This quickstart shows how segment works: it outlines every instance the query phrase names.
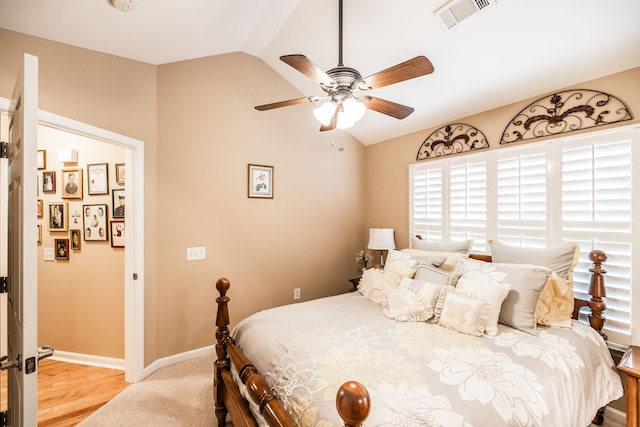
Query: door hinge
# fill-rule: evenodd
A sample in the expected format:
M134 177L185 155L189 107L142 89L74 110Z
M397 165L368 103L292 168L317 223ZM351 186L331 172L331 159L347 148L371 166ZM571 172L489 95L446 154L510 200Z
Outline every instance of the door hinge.
M8 277L4 276L1 276L0 279L0 294L3 294L8 292Z
M0 413L0 427L7 427L8 425L8 418L7 411L3 411L1 412Z
M3 141L4 142L0 142L0 158L7 158L8 154L8 143Z

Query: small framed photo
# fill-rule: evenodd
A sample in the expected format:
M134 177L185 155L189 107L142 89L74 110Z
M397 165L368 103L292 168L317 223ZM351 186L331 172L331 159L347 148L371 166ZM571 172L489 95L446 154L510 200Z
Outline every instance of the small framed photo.
M37 243L42 243L42 226L39 224L37 224Z
M125 247L125 224L124 220L112 220L110 224L111 236L111 247Z
M123 163L117 163L115 165L116 183L123 185L125 184L125 164Z
M108 213L107 210L107 204L94 204L90 205L83 205L83 223L84 241L108 241L107 218Z
M99 164L91 164L87 165L87 174L88 194L91 195L109 194L108 171L108 163L101 163Z
M54 203L48 203L49 213L49 231L67 231L68 227L67 222L67 202L58 202Z
M46 150L38 150L37 153L37 168L38 170L42 170L46 168Z
M113 189L112 192L112 207L113 211L112 214L112 218L125 218L125 189Z
M39 218L43 218L44 214L43 201L42 199L37 199L37 217Z
M266 198L273 199L274 170L274 166L257 165L249 164L248 167L248 198Z
M55 249L55 259L60 260L69 260L69 239L54 239Z
M71 249L74 250L80 250L81 248L81 230L79 229L72 229L70 230L71 242Z
M55 171L42 171L42 193L56 193L56 175Z
M62 169L62 198L73 199L83 199L83 191L82 168L75 168L73 169Z

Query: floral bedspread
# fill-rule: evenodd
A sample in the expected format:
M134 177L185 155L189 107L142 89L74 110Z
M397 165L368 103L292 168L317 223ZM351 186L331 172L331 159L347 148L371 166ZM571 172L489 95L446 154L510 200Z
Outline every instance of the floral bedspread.
M586 427L599 408L623 395L623 387L603 338L588 326L575 322L571 329L541 327L538 337L501 325L497 336L468 336L429 322L399 322L384 317L381 307L355 292L262 311L240 322L233 331L236 342L272 386L299 426L342 426L335 407L335 397L340 384L354 379L366 386L370 394L372 407L366 426L426 426L459 427L539 426Z

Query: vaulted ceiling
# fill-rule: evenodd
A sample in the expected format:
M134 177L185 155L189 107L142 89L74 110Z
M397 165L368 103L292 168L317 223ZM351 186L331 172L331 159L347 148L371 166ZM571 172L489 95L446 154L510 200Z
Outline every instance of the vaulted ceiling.
M368 145L585 81L640 66L640 0L499 0L447 30L433 13L447 2L440 0L344 0L344 65L357 68L364 77L418 55L423 55L430 59L436 69L432 74L375 90L372 95L416 108L415 112L403 121L370 110L349 132L364 144ZM136 8L127 13L112 7L107 0L0 0L0 27L81 47L154 64L160 64L237 51L241 51L259 57L300 91L300 96L324 94L316 83L279 60L283 54L304 54L324 71L338 65L338 0L135 0ZM282 101L266 95L255 97L262 103ZM299 105L284 108L306 108L311 115L312 105ZM261 114L281 114L275 110Z

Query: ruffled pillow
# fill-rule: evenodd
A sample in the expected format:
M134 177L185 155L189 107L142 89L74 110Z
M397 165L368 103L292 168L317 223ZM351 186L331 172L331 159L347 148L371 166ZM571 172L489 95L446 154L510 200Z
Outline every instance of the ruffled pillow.
M536 307L535 315L537 323L541 325L570 328L574 305L574 297L573 288L569 285L568 281L562 278L554 271L549 277L545 286L542 291Z
M387 294L398 286L402 277L394 273L386 273L380 269L366 269L363 273L358 286L358 289L363 296L375 303L380 304L387 304Z
M403 278L398 287L390 291L387 295L387 305L382 312L388 317L400 321L425 321L431 319L434 313L434 309L441 291L447 285L439 285L407 278Z

